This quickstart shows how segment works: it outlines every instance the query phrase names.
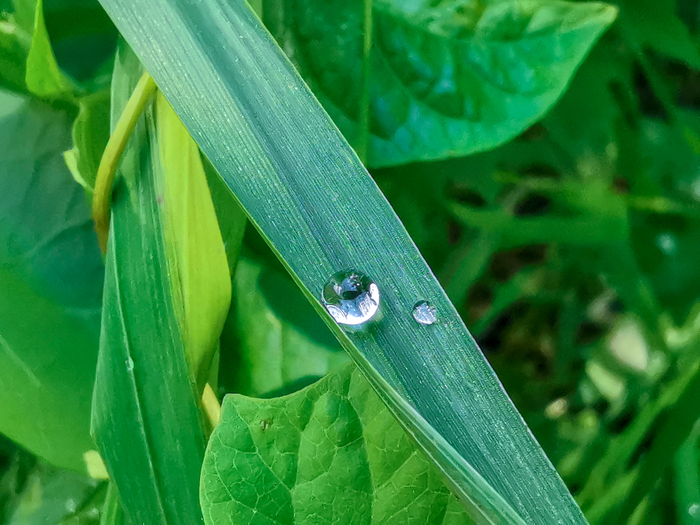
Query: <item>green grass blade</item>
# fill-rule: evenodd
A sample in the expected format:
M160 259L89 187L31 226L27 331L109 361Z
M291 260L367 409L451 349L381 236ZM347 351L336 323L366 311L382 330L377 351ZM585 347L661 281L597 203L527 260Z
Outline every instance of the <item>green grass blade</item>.
M93 403L93 433L112 480L116 484L126 517L133 523L194 524L202 521L198 498L198 479L204 452L204 439L195 390L174 305L165 242L163 218L158 202L157 155L158 149L153 132L153 110L149 107L146 116L141 118L125 150L113 199L111 228L107 254L102 329ZM130 51L122 49L117 58L113 86L113 115L119 115L141 74L140 65Z
M434 461L440 466L465 504L484 505L503 520L515 521L514 509L528 523L584 523L582 515L559 477L519 415L459 317L389 205L342 136L248 7L242 2L154 0L145 4L136 0L103 0L103 5L150 72L191 133L298 283L395 414ZM318 300L328 276L345 268L358 268L371 276L382 290L383 317L363 331L345 332L335 325ZM430 327L417 324L411 316L412 306L420 299L428 299L437 309L439 321Z

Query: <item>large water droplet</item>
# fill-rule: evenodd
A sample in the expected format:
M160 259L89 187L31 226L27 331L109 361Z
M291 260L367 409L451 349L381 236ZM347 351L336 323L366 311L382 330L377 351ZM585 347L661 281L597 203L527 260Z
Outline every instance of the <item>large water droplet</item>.
M322 296L323 303L329 313L339 324L350 325L359 325L371 319L378 311L380 300L379 288L367 275L355 270L345 270L332 275L323 289Z
M419 323L423 325L431 325L437 321L436 308L426 301L422 300L415 304L412 314L415 320Z

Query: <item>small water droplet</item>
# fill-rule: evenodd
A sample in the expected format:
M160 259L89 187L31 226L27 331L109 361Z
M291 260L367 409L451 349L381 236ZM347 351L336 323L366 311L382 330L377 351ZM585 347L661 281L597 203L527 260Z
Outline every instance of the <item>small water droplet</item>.
M380 299L379 287L366 275L356 270L345 270L332 275L323 289L322 296L323 303L329 313L339 324L348 325L359 325L371 319L378 311Z
M260 423L261 431L264 432L270 427L271 423L271 421L265 420L264 419L260 421Z
M700 516L700 505L696 503L694 503L689 506L688 511L689 515L693 517L697 517Z
M131 357L128 357L126 361L126 366L128 371L133 371L134 367L134 363Z
M423 325L431 325L437 321L436 308L426 301L422 300L415 304L412 314L414 319L419 323Z

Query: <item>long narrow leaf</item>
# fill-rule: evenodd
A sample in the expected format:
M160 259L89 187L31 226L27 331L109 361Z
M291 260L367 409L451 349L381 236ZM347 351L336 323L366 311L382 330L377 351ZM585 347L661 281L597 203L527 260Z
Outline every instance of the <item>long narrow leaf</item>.
M168 0L103 0L103 5L150 72L191 133L298 283L395 414L443 471L473 516L481 512L482 520L517 522L511 507L528 523L584 523L580 510L519 415L459 317L384 197L342 136L257 19L243 2ZM364 330L346 332L336 325L320 303L321 290L331 274L352 267L370 274L382 292L382 317ZM415 322L410 312L418 300L429 300L437 309L438 322L428 327Z
M93 403L93 433L112 480L115 484L126 516L131 523L191 525L202 521L198 500L198 479L204 452L204 441L193 380L186 357L184 341L178 321L168 268L164 219L158 197L158 150L154 130L153 109L148 108L146 118L141 118L125 150L113 199L113 210L107 254L102 329ZM119 116L141 73L139 61L127 50L118 54L113 84L113 117Z

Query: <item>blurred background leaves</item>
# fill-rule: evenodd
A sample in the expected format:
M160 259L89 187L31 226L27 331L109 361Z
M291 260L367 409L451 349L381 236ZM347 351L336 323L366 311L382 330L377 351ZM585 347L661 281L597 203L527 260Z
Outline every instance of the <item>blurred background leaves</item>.
M381 135L395 91L380 64L372 64L369 161L372 173L479 342L510 395L592 522L696 523L699 515L697 404L689 401L700 356L700 252L700 60L698 56L699 5L696 0L620 1L618 20L593 48L567 87L563 84L550 100L565 91L551 111L518 115L510 130L479 141L481 153L464 149L433 134L404 143ZM27 60L35 32L35 1L3 1L0 22L0 149L4 161L0 181L0 430L14 441L0 445L0 514L6 521L27 511L39 479L50 471L33 453L58 466L84 470L82 452L93 447L86 430L97 346L103 270L82 190L70 177L71 172L89 188L106 137L109 81L117 32L96 1L86 0L44 0L45 34L67 90L37 92L27 86ZM292 392L326 373L344 358L325 329L287 303L280 305L274 290L287 286L291 298L297 289L250 227L244 241L245 256L234 279L234 302L222 339L219 391L261 395ZM299 2L267 0L257 5L263 19L352 143L357 145L363 52L357 8ZM424 92L400 93L405 104L425 99L448 60L460 55L444 42L456 38L454 21L472 17L470 2L444 1L425 8L421 2L377 2L375 50L422 48L431 49L440 60L419 60L412 74L424 73ZM426 106L469 109L458 82L448 76L450 90ZM251 350L262 345L271 356L273 374L261 377L259 356ZM75 502L89 500L83 479L68 498ZM416 36L415 27L430 23L439 36ZM61 155L72 148L77 154L69 172ZM621 506L630 494L640 494L638 509ZM476 38L472 22L455 27L466 28L465 38ZM414 124L429 131L434 114ZM508 108L483 105L503 118ZM593 4L578 1L570 10L591 9ZM347 67L327 67L326 59Z

